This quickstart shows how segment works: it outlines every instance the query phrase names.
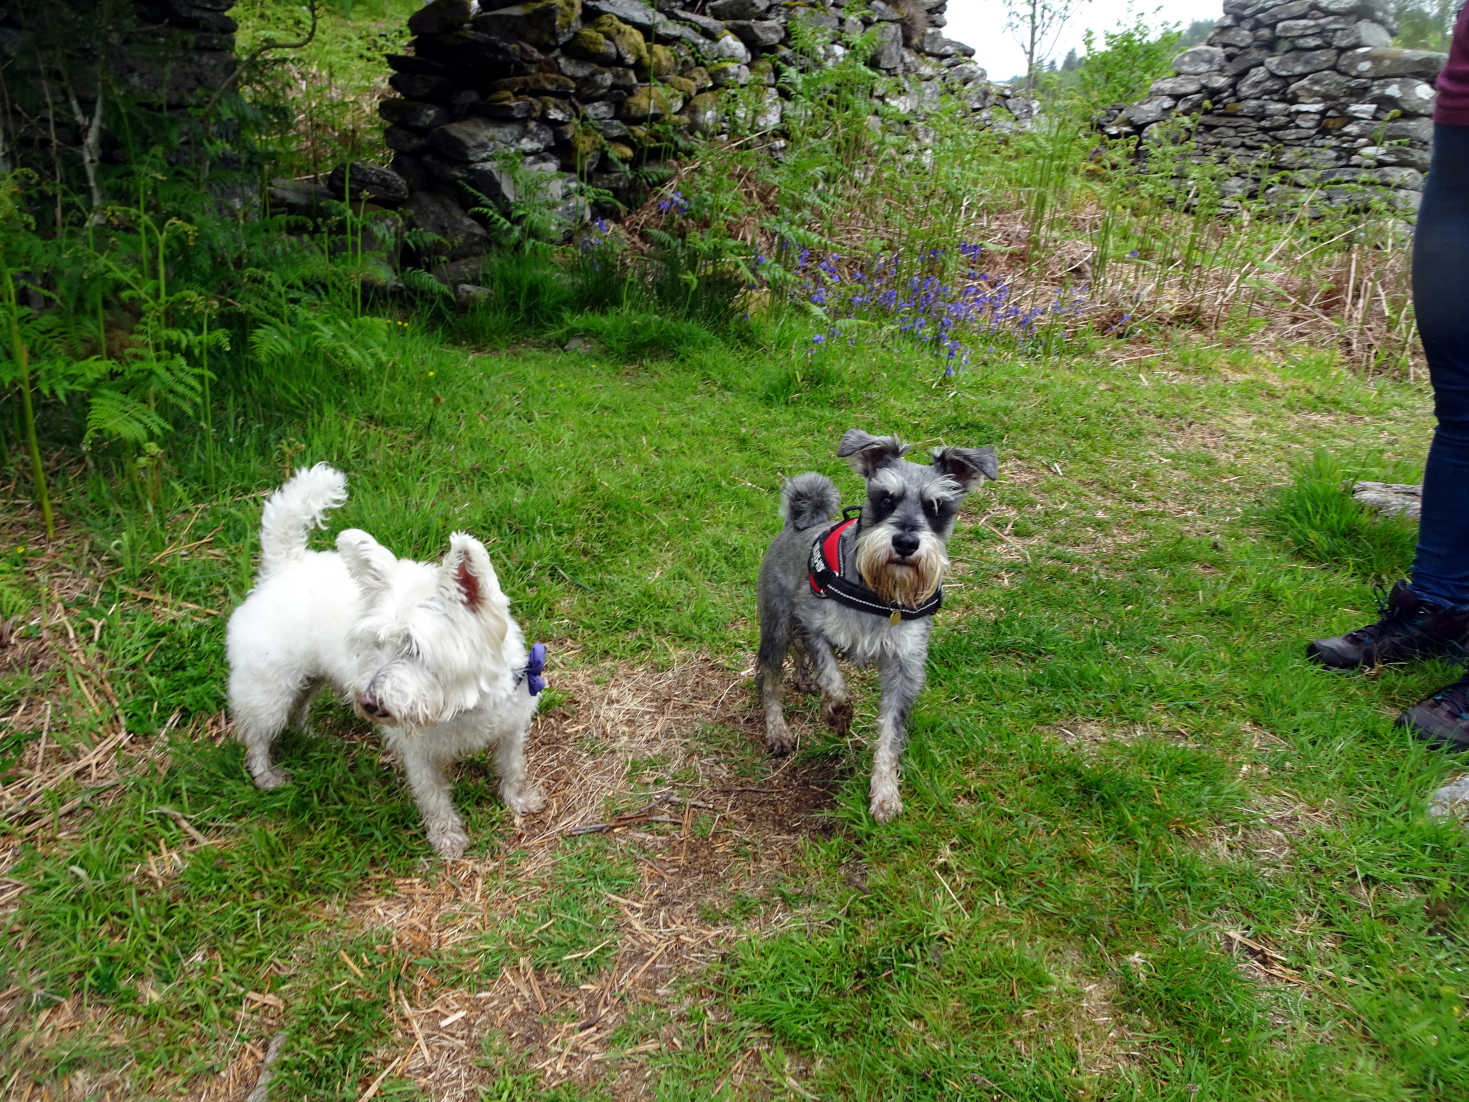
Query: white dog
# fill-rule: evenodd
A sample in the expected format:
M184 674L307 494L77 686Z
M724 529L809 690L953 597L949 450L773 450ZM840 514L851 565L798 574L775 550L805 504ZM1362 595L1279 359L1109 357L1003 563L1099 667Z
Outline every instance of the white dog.
M313 695L325 683L342 693L360 716L373 722L403 767L433 849L447 858L461 857L469 840L453 804L448 770L456 760L493 744L501 797L518 814L540 810L545 798L526 778L524 744L537 705L544 648L538 644L529 655L483 544L465 533L452 534L448 553L438 565L397 558L361 529L340 532L335 553L307 551L307 536L346 495L345 475L323 463L299 472L265 502L261 526L262 560L254 589L230 617L227 634L230 709L256 785L269 790L288 781L288 774L271 764L271 743L287 725L303 728Z

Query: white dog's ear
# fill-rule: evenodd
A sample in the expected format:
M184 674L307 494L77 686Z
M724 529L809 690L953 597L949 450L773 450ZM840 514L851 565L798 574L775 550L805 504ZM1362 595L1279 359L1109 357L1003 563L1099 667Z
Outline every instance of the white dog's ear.
M875 437L862 430L853 428L844 433L837 452L838 457L846 458L855 471L864 478L870 478L874 472L894 462L908 451L910 446L903 443L895 436Z
M397 561L396 557L364 531L359 529L347 529L338 534L336 547L354 581L365 591L380 592L388 587L393 569Z
M439 568L440 587L447 601L456 602L484 621L497 645L505 639L509 603L499 584L497 575L481 542L464 532L451 534L450 547Z

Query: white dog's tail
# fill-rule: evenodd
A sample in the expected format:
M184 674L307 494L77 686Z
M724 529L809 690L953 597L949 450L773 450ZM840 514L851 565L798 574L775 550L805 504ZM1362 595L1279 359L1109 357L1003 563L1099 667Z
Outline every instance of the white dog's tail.
M796 476L787 481L782 488L781 516L789 526L798 530L803 530L828 521L840 507L840 495L834 484L825 476L815 472L808 472Z
M324 463L319 463L310 468L300 470L269 498L264 505L261 527L262 556L258 578L262 580L287 564L304 557L309 531L324 525L325 512L342 504L347 497L346 478L341 472Z

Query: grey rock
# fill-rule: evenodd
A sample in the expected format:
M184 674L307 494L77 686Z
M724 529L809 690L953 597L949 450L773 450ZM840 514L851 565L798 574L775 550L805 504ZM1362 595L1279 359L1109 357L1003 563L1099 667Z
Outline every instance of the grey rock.
M1458 820L1465 825L1469 825L1469 772L1459 776L1439 788L1431 795L1427 809L1427 815L1431 818L1449 820Z
M459 28L468 22L473 12L473 3L469 0L433 0L411 15L408 20L408 27L413 34L423 36L439 35Z
M1406 115L1428 115L1432 114L1435 98L1433 88L1426 82L1409 77L1396 80L1373 82L1368 98L1390 109L1396 108Z
M1202 91L1204 87L1202 80L1198 76L1186 75L1179 75L1174 77L1162 78L1154 81L1148 92L1151 97L1178 97L1195 94Z
M1338 102L1348 99L1357 88L1358 83L1333 70L1325 70L1313 73L1301 80L1289 85L1287 92L1289 99L1295 102Z
M389 98L378 102L378 115L391 124L423 131L426 131L449 121L449 113L441 106L426 102Z
M605 14L614 16L623 22L643 30L651 29L665 20L655 9L637 0L583 0L583 10L598 14Z
M774 46L784 39L786 31L785 24L776 20L741 20L728 21L728 28L748 47L759 48Z
M959 55L967 57L973 56L974 48L966 44L949 39L938 29L930 28L923 36L923 51L932 57L945 58Z
M876 68L888 71L896 70L901 65L903 48L901 28L895 23L881 23L875 28L876 48L871 58L871 64Z
M711 16L722 21L759 19L772 7L773 0L713 0L708 6L708 11Z
M1347 51L1341 55L1338 66L1342 72L1350 76L1377 79L1404 76L1418 77L1425 80L1434 80L1446 61L1446 56L1434 51L1371 47Z
M452 259L459 259L482 254L489 244L489 235L483 227L461 209L454 195L438 191L419 191L411 195L403 209L415 226L441 240L436 250Z
M1200 46L1183 51L1173 59L1174 74L1197 76L1220 68L1226 60L1223 49L1213 46Z
M710 48L706 56L710 61L729 60L743 64L748 64L752 59L752 55L748 47L733 33L726 32L723 36L717 39Z
M1382 24L1369 20L1359 20L1349 27L1333 32L1331 45L1344 49L1361 48L1382 48L1391 46L1392 36Z
M384 206L397 206L409 197L409 188L404 179L391 169L361 162L354 162L349 165L337 165L328 176L327 186L334 198L342 198L348 194L355 199L363 198Z
M724 26L720 20L679 8L673 8L667 14L672 18L692 25L701 31L710 39L718 38L724 31Z
M428 136L422 132L390 124L384 131L384 141L388 148L400 153L413 154L421 152L429 148Z
M517 149L526 136L526 125L518 122L496 122L481 118L472 118L442 126L428 136L432 147L439 153L455 161L466 162L485 161L501 150Z
M1125 109L1123 114L1134 127L1140 128L1158 122L1170 116L1177 102L1173 97L1152 97L1139 103L1132 105Z
M1287 86L1285 79L1274 75L1263 67L1253 70L1240 81L1236 89L1238 96L1245 99L1272 96L1284 92Z
M714 86L719 88L742 87L750 83L750 71L745 64L736 62L712 67L708 71Z
M1275 75L1283 77L1301 77L1317 71L1334 68L1338 62L1341 52L1333 49L1304 50L1275 55L1265 58L1264 66Z

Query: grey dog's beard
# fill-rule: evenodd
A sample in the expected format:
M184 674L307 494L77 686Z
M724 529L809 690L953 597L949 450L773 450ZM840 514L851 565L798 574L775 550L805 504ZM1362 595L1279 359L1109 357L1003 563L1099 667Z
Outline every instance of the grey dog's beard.
M917 607L937 590L948 565L948 560L941 543L926 533L920 537L920 546L916 554L902 564L892 563L891 533L880 526L865 533L858 539L856 549L856 566L863 581L886 602L909 608Z

